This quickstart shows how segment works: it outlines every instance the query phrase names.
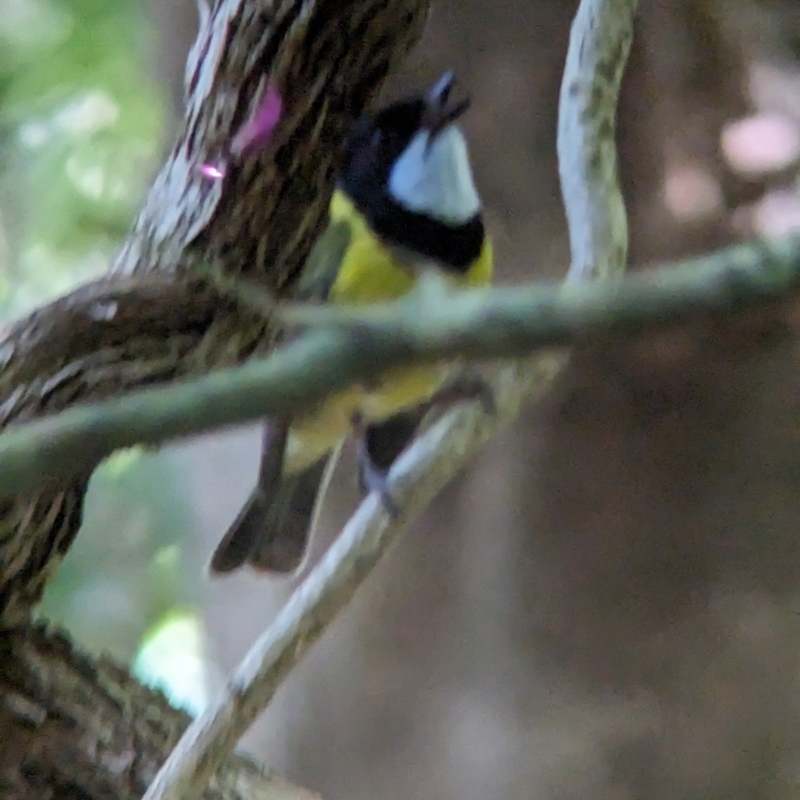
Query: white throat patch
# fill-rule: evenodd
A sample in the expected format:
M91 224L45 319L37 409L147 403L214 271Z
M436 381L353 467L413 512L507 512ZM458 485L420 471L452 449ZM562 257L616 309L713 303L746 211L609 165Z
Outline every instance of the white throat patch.
M437 136L429 150L427 130L417 133L395 163L389 176L388 189L393 198L409 211L423 214L448 224L462 224L470 220L480 211L481 203L474 184L466 142L462 133L455 125L450 125Z

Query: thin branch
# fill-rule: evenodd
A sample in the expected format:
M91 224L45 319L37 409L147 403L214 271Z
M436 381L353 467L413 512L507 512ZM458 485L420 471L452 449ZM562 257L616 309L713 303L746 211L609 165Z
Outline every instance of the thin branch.
M402 515L390 522L376 497L367 497L334 545L298 589L270 627L255 644L234 673L224 695L188 728L149 788L143 800L193 800L198 797L217 767L268 703L286 675L352 597L396 535L412 521L487 439L503 424L515 419L521 405L535 393L542 393L565 361L562 355L546 355L531 361L522 361L496 372L493 382L497 407L495 415L485 415L476 405L454 410L421 437L397 463L390 476ZM620 78L631 40L635 0L583 0L571 36L570 50L588 46L602 54L595 64L614 68L593 71L587 83L604 93L593 109L589 100L595 93L574 92L562 97L562 104L581 106L572 123L581 127L598 115L613 119ZM584 174L591 197L614 198L625 215L617 183L613 126L593 132L604 145L592 141L583 157L608 160L599 171ZM611 219L604 239L591 238L593 265L608 265L590 272L584 268L570 270L575 278L587 278L593 274L608 278L623 269L627 247L627 226ZM575 80L574 70L580 59L570 60L564 80ZM572 194L565 190L565 202L572 203Z
M466 408L441 420L403 454L390 473L393 496L402 512L398 518L390 519L374 494L363 502L329 550L294 593L268 629L255 643L228 681L224 695L188 729L142 800L191 800L196 797L222 758L231 752L243 734L266 707L279 686L308 649L349 602L393 540L417 518L448 481L461 470L466 459L490 439L500 425L513 421L528 393L519 392L521 371L507 370L502 383L495 382L497 413L491 417ZM558 359L540 360L534 376L527 369L525 387L547 384L559 368Z
M617 107L622 76L632 40L636 0L597 0L593 2L581 2L573 23L560 96L557 142L559 172L568 224L571 252L571 264L567 280L611 279L620 277L625 269L628 243L627 220L623 197L619 187L615 136Z
M773 243L743 245L667 267L629 275L617 283L524 286L450 294L435 300L422 291L393 302L364 309L298 306L281 311L287 321L320 327L265 359L163 387L137 391L114 400L78 406L55 415L7 429L0 437L0 499L71 478L119 448L142 443L151 444L270 416L296 413L331 393L388 367L456 358L491 359L522 357L537 349L640 333L644 329L671 323L697 313L722 313L785 296L800 285L800 238Z

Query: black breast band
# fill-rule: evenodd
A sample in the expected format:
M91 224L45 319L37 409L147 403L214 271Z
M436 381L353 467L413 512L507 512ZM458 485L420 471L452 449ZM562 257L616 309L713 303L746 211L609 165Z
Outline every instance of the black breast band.
M348 185L348 181L343 181L341 188L348 195L376 233L388 243L413 251L439 263L445 268L463 274L481 254L484 241L484 226L480 213L464 224L453 226L419 213L409 211L395 202L382 191L362 185Z

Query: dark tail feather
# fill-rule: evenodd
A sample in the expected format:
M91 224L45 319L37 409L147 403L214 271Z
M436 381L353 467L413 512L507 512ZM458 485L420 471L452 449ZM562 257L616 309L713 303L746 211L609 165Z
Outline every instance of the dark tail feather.
M269 511L269 503L259 485L252 493L234 521L214 551L209 566L211 572L221 574L233 571L244 565L259 535Z
M248 563L257 570L286 573L295 571L301 564L305 555L317 499L328 459L324 458L298 474L283 476L271 492L265 492L263 486L257 487L221 541L211 559L210 570L215 573L228 573Z
M266 525L248 556L247 563L255 569L264 571L291 572L299 568L305 556L313 525L315 512L328 462L327 456L298 474L284 477L273 498Z

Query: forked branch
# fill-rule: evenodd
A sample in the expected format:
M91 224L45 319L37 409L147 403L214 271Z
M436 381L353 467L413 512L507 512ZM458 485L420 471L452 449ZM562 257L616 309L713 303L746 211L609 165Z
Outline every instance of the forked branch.
M146 793L144 800L193 800L199 796L215 770L271 699L283 679L354 594L394 538L413 520L499 426L514 419L524 401L542 392L564 362L564 356L545 355L498 370L492 379L497 409L492 417L471 406L453 411L422 436L401 458L389 476L402 514L390 521L374 495L365 500L330 550L315 567L235 671L223 696L189 727ZM565 204L587 205L570 214L570 220L588 216L592 221L600 203L610 198L623 210L617 179L613 126L621 76L631 43L635 0L583 0L572 30L565 85L581 80L579 90L562 93L559 140L581 142L583 135L568 136L563 127L591 125L599 114L613 124L598 126L588 135L600 138L572 155L580 163L603 158L602 168L581 170L587 191L577 194L565 188ZM627 228L623 211L603 222L598 220L594 231L572 231L574 254L576 241L587 236L588 263L571 269L572 278L614 277L623 271L627 249ZM580 51L598 53L588 64L594 70L578 76L573 70L588 68L579 56ZM606 224L605 236L593 235Z

